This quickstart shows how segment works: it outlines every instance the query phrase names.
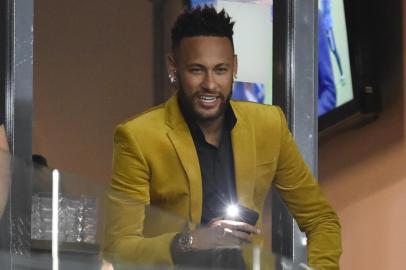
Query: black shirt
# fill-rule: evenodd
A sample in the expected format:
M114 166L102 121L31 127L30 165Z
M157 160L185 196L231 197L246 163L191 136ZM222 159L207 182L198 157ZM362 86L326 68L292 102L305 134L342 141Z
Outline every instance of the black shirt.
M237 201L235 179L234 164L231 137L231 131L236 123L236 118L230 104L228 103L225 111L225 115L220 142L218 147L212 145L207 142L201 129L189 115L182 110L182 112L189 127L195 146L198 156L202 179L203 197L203 203L201 224L206 224L214 218L224 216L227 205Z
M207 142L201 129L185 110L181 108L182 113L189 127L195 146L199 161L202 179L203 198L203 202L201 224L206 224L211 220L225 215L225 208L231 203L237 203L234 164L231 136L231 131L235 125L237 120L229 102L225 111L225 115L220 142L218 147L214 146ZM171 249L173 258L175 264L186 267L197 267L209 269L245 269L245 264L239 249L223 249L219 250L215 249L182 253L175 253L173 247Z

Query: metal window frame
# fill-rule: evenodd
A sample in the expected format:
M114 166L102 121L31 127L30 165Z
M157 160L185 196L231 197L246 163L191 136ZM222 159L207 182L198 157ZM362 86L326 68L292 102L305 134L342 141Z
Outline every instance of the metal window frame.
M315 175L317 175L318 131L317 100L317 18L318 4L317 0L274 0L274 59L273 96L274 104L280 106L285 114L296 142L305 160ZM274 252L281 254L292 259L296 262L307 262L307 256L305 236L299 229L293 218L278 195L277 191L273 188L272 193L272 244Z
M5 113L6 118L5 125L11 153L20 160L28 162L31 160L32 150L32 113L33 91L33 26L34 0L4 0L6 18L5 63L4 81L6 110ZM9 244L6 248L10 250L10 257L5 259L5 266L9 269L19 268L18 256L29 254L30 250L31 193L31 179L29 170L29 166L19 166L14 160L10 166L17 166L27 168L27 170L23 170L11 169L13 174L8 205L5 213L8 215L10 230L9 239ZM26 200L21 200L21 197L26 198Z

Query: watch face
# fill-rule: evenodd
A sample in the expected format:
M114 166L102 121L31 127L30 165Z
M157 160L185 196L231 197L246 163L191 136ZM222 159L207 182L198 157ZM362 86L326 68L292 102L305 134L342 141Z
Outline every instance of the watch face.
M191 234L189 233L184 233L179 239L179 245L182 251L190 251L193 243L193 238Z
M193 243L193 236L190 234L188 234L188 244L189 248L191 248Z

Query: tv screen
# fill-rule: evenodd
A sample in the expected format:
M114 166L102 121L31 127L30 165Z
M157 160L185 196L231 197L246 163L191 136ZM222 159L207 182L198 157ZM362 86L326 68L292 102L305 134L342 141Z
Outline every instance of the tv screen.
M345 11L345 0L319 0L318 19L318 102L319 130L321 131L339 122L358 111L357 94L353 82L353 73L351 62L352 58L351 55L347 22L348 17Z
M225 9L235 22L234 35L235 50L238 57L238 75L233 87L233 99L244 100L263 103L272 104L272 50L273 28L273 0L191 0L188 6L193 7L205 5L213 5L217 10ZM346 20L343 0L319 0L318 22L318 106L319 126L321 130L339 121L355 111L355 98L352 79Z
M347 34L344 6L343 0L319 0L318 21L318 89L318 115L321 116L350 101L354 98L353 92L349 52Z

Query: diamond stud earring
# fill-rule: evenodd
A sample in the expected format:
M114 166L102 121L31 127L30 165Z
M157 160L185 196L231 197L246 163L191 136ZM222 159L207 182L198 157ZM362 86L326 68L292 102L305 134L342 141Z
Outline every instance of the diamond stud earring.
M168 75L168 77L170 81L171 85L172 84L176 83L176 70L174 70L173 73Z

